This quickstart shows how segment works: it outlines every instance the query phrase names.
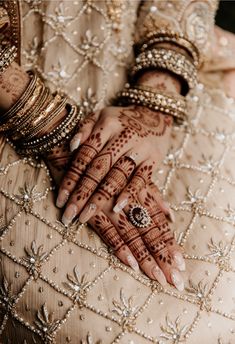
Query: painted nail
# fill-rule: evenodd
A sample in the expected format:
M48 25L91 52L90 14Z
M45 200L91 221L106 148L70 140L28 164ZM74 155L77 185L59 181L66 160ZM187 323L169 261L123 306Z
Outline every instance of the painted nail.
M74 204L70 204L66 209L64 213L62 218L62 222L63 222L65 226L68 226L77 214L78 209L76 205Z
M124 208L128 203L128 199L126 198L116 204L113 209L113 210L115 213L119 213L120 211L124 209Z
M170 215L168 215L171 222L174 223L175 223L175 217L174 213L172 209L170 209L169 214Z
M78 148L81 142L82 135L83 134L79 133L75 135L70 142L70 151L72 152Z
M168 213L170 213L170 209L171 211L169 203L165 201L162 201L162 205L164 210Z
M163 286L165 286L167 283L166 279L162 271L159 267L155 266L152 270L152 273L155 279Z
M58 208L62 208L65 204L67 201L69 197L69 191L65 189L62 189L59 193L56 201L56 205Z
M180 271L185 271L186 267L185 265L185 261L181 253L179 252L177 252L173 254L173 257L175 262L177 266Z
M179 291L183 291L184 289L184 282L180 274L177 270L172 270L171 277L172 281L175 286Z
M135 258L131 255L128 255L127 257L127 261L130 266L133 270L137 272L138 270L139 272L139 265Z
M90 203L89 205L85 207L85 208L82 212L79 217L79 221L82 223L85 223L95 214L97 207L95 203Z

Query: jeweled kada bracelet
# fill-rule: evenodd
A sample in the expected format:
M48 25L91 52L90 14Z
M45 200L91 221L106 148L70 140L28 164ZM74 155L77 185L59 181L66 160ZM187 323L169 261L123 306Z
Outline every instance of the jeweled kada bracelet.
M128 105L133 104L147 107L152 110L161 112L173 116L177 121L181 122L186 120L187 114L187 110L186 101L184 97L180 95L171 93L156 92L136 86L126 88L122 91L117 94L117 103L124 105Z
M185 56L180 53L178 53L173 50L160 48L161 49L154 49L142 52L136 59L136 62L130 71L130 75L133 82L137 79L140 74L145 71L151 69L162 69L167 70L180 77L187 84L189 89L193 88L197 83L197 71L195 67Z

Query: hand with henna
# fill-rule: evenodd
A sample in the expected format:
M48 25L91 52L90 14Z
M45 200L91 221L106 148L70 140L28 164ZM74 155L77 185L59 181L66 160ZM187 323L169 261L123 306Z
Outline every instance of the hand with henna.
M184 283L180 271L185 271L185 263L181 252L181 248L177 245L167 219L169 213L164 204L159 191L152 182L144 187L139 194L130 198L130 204L125 206L118 214L112 210L115 203L115 197L113 196L106 202L104 207L92 217L88 222L101 238L113 251L116 256L125 264L137 271L140 269L150 278L158 281L161 285L165 286L167 282L173 284L178 290L182 291L184 287ZM53 178L59 183L66 165L69 163L70 153L66 145L62 147L56 147L45 159L51 171ZM147 210L151 220L148 226L142 228L138 228L131 223L129 215L132 205L142 206Z
M140 106L129 106L127 107L108 107L90 116L80 129L71 142L72 149L77 147L80 142L80 147L75 152L72 162L60 186L57 202L57 206L62 208L66 204L63 221L67 226L78 214L80 222L84 223L99 212L113 196L119 196L113 212L120 212L130 201L131 197L137 197L140 191L151 183L152 176L167 152L172 122L172 117Z

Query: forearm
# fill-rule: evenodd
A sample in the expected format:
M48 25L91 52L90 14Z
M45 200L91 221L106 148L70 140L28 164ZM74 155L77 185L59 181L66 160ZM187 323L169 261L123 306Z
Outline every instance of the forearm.
M22 95L28 85L30 81L29 74L22 69L17 63L13 62L1 76L0 74L0 114L10 109ZM52 121L40 133L43 134L51 130L56 126L58 121ZM63 109L59 120L65 116L67 112L66 109Z
M29 76L17 63L13 62L6 70L3 74L0 75L0 108L1 112L6 111L13 106L15 102L19 99L26 88L29 82Z

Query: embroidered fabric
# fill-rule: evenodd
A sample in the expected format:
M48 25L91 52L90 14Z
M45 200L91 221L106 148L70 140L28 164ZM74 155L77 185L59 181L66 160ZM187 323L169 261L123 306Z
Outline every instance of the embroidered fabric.
M59 222L61 214L54 204L54 194L48 171L43 163L35 163L30 159L21 159L5 142L1 143L0 184L0 262L0 341L4 344L66 343L105 344L185 343L194 344L199 342L212 344L233 343L235 334L235 236L235 171L234 167L235 151L235 102L221 90L209 89L200 84L187 95L189 122L185 127L174 127L171 138L171 147L156 176L157 183L171 206L176 218L174 229L177 240L184 249L187 267L185 278L186 289L182 294L169 285L164 289L140 273L136 273L119 262L90 228L76 224L66 228ZM138 2L128 1L59 1L21 0L23 30L22 63L25 68L36 68L50 88L63 91L82 106L87 112L108 103L117 90L121 90L126 78L126 70L132 59L131 54ZM221 71L226 64L226 54L223 67L215 52L212 60L208 60L208 67L214 61L218 61L216 77L212 87L222 86ZM157 6L163 6L162 17L170 16L171 7L164 9L169 1L159 1ZM201 72L205 83L210 81L206 72ZM230 55L229 68L235 67ZM226 33L220 34L226 38Z

